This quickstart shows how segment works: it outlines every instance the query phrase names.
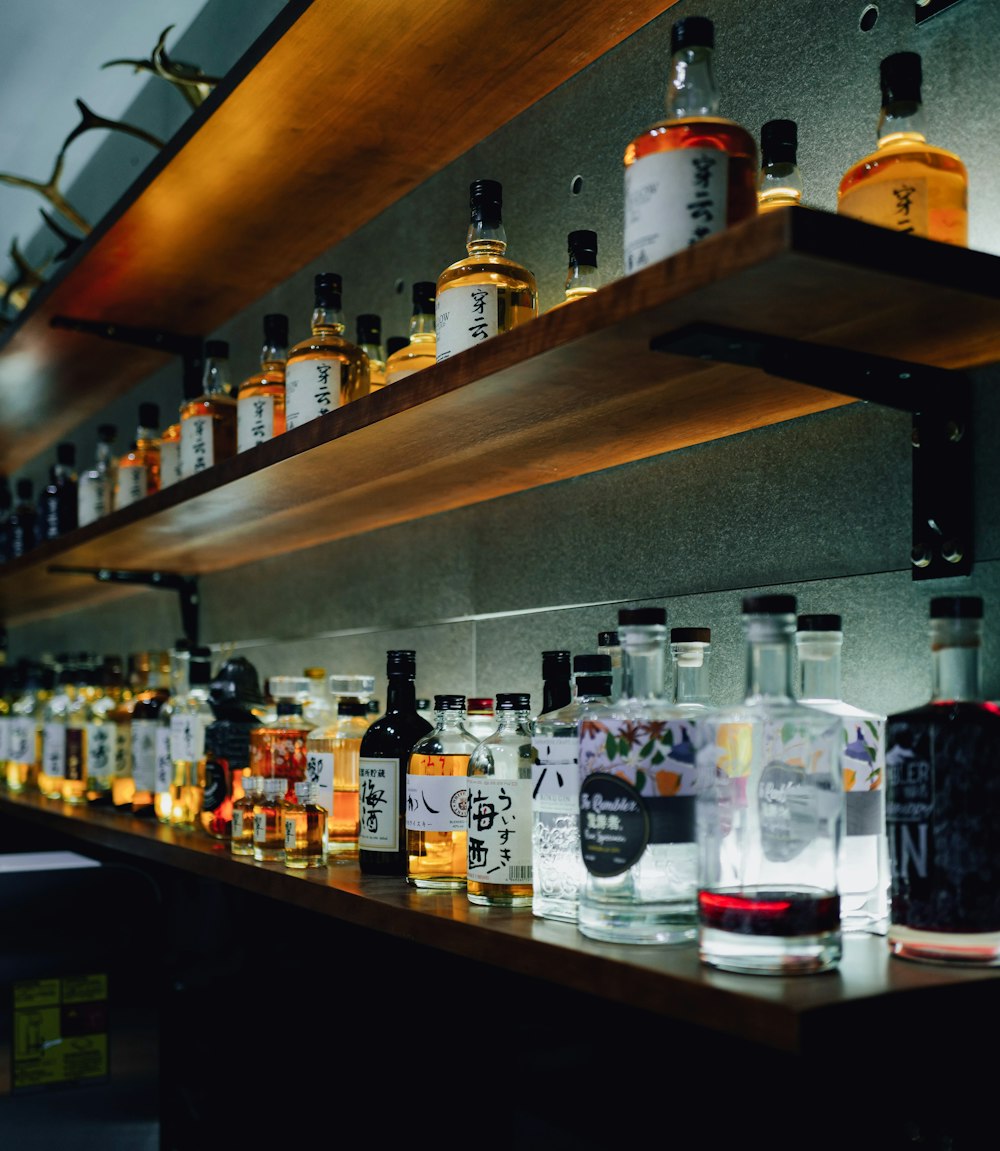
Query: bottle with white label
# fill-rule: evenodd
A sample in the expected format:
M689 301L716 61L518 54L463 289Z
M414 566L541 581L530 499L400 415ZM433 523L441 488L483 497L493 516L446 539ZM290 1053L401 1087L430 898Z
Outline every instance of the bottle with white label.
M78 526L83 527L110 513L115 508L114 500L117 477L117 465L114 453L114 444L117 437L117 427L112 424L103 424L98 427L98 440L93 464L79 475L77 488L78 510Z
M624 153L625 175L624 267L627 273L636 272L738 222L756 215L758 165L756 140L743 126L719 115L720 99L713 72L714 26L709 18L690 16L674 23L671 38L672 72L667 88L667 116L631 140Z
M435 300L436 286L434 282L423 281L412 284L412 309L409 326L409 341L403 340L399 348L391 351L386 361L385 376L386 385L396 382L436 362Z
M39 792L45 797L51 799L62 799L62 788L66 775L67 716L76 694L76 671L74 657L66 654L55 657L58 668L56 687L44 707L42 721L41 756L37 781Z
M370 385L369 360L364 351L344 337L345 324L342 306L342 279L339 274L327 272L316 275L314 282L314 303L310 336L289 348L285 369L285 410L286 430L290 431L368 393Z
M116 509L126 507L158 491L160 487L160 471L159 408L156 403L146 402L140 404L136 437L131 443L129 451L122 456L118 463L115 502Z
M260 369L240 384L237 393L237 444L239 453L269 440L285 431L285 369L288 341L288 316L272 312L263 317L264 340L260 357Z
M530 713L530 696L526 693L501 693L496 696L497 730L480 743L470 757L468 768L469 805L468 824L467 897L472 904L490 906L531 906L533 896L532 845L532 721Z
M537 316L538 310L536 279L531 272L505 255L507 243L502 217L502 186L495 180L477 180L470 185L470 221L467 234L467 255L445 269L437 279L435 304L436 360L440 362L460 352L476 346Z
M205 344L205 356L201 394L182 405L180 413L180 450L181 472L185 478L199 473L236 454L237 446L237 401L232 392L229 362L229 343L222 340L208 340Z
M215 718L209 699L211 679L211 650L204 645L191 648L187 664L187 690L174 695L169 717L169 752L172 769L172 778L169 790L170 798L169 822L172 826L192 831L197 824L202 806L206 754L205 747L205 732Z

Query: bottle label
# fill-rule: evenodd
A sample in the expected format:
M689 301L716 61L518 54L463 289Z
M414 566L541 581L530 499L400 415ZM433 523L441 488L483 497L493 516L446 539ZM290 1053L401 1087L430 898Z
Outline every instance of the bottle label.
M238 451L242 452L256 445L271 440L274 434L274 409L275 397L271 395L254 395L239 398L237 404L237 429Z
M115 778L126 779L131 776L131 735L130 724L116 724L115 726L113 771Z
M927 180L922 178L874 181L869 180L859 183L844 200L843 208L853 217L883 226L902 233L923 236L929 235Z
M42 771L47 775L56 779L65 778L66 734L66 729L64 725L59 723L45 723L43 729L43 760Z
M116 505L119 509L130 505L146 497L148 488L148 478L146 466L120 467L118 474L118 485Z
M536 811L577 813L579 798L579 776L577 764L578 737L536 735L533 742L536 757L532 767L533 804Z
M317 801L329 811L333 811L334 769L334 757L332 752L321 752L309 750L307 746L306 757L306 770L305 777L309 782L317 785L319 790L319 797Z
M97 781L110 781L114 767L114 734L113 725L106 723L86 725L86 776Z
M266 842L267 838L267 816L265 812L255 810L253 813L253 842L262 844Z
M625 169L624 261L627 273L635 272L648 265L667 258L712 234L723 231L727 224L728 156L721 150L688 148L648 154Z
M340 405L341 364L338 359L294 360L286 365L286 430L291 430L309 421L336 409Z
M296 837L297 821L294 816L286 816L284 820L284 845L286 852L294 853L296 846Z
M468 849L468 879L475 882L510 885L530 884L532 880L532 789L530 779L507 779L490 776L469 776Z
M174 782L174 766L171 751L171 735L169 726L157 725L156 732L156 759L154 791L158 793L168 793Z
M843 724L841 766L845 794L845 833L846 837L882 835L884 829L885 724L881 719L845 719Z
M358 844L360 850L394 852L400 850L399 837L399 785L400 763L399 758L381 758L361 757L359 761L359 792L360 820Z
M136 792L151 792L155 789L157 761L157 730L159 725L153 720L132 719L131 728L132 773Z
M112 511L113 482L107 473L85 473L80 479L78 485L78 524L82 527L96 521Z
M238 840L244 838L244 819L243 812L239 807L234 807L232 819L231 835L233 839Z
M8 749L8 755L10 760L15 763L33 763L35 759L35 743L36 727L34 721L28 718L16 717L9 720L8 733L9 742Z
M175 761L192 763L202 759L205 749L205 740L206 718L200 715L179 713L171 716L169 730L170 758Z
M457 353L472 347L497 334L500 330L498 294L496 284L482 283L444 289L436 298L436 361L440 362Z
M10 757L10 737L11 719L5 716L0 718L0 763L6 762Z
M178 441L161 441L160 448L160 481L161 489L182 479L180 445Z
M450 772L446 775L434 774L406 774L406 809L405 824L407 830L461 832L466 831L468 824L468 790L466 776L453 776ZM427 756L428 767L433 771L433 760L438 757L443 763L445 757Z
M183 420L181 424L180 453L180 467L182 476L187 477L214 466L214 449L213 420L210 415L196 415Z

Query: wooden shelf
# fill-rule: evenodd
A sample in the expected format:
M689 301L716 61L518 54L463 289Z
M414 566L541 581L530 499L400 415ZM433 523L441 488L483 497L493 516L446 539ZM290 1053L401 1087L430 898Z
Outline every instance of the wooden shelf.
M638 0L610 11L604 3L561 0L517 7L517 35L485 35L481 9L444 0L383 0L376 21L366 0L292 0L203 105L186 122L0 340L0 469L11 475L169 360L164 353L50 327L56 315L201 337L211 332L575 74L671 6L663 0ZM438 109L431 131L414 131L412 111L426 96Z
M70 838L83 852L114 852L282 901L294 907L567 988L596 995L601 999L797 1056L819 1054L830 1040L843 1041L863 1010L866 1034L887 1034L882 1025L909 1026L923 1038L937 1025L945 1026L950 1012L973 995L980 1006L995 1001L1000 991L1000 972L916 964L891 959L884 939L868 936L846 936L844 958L837 972L822 976L781 978L741 976L712 971L699 964L694 945L653 947L603 944L584 938L573 925L538 919L527 909L474 908L463 893L418 892L399 879L362 876L354 863L335 864L322 871L294 873L280 865L231 857L227 844L107 810L74 807L33 795L0 794L0 814Z
M135 588L49 571L51 566L175 571L188 576L209 573L641 459L852 402L854 397L766 374L760 370L651 351L652 339L701 321L942 368L965 369L1000 360L1000 278L994 256L903 236L827 213L798 209L760 217L662 263L608 285L589 298L554 312L216 466L10 563L0 571L0 612L10 625L131 594Z

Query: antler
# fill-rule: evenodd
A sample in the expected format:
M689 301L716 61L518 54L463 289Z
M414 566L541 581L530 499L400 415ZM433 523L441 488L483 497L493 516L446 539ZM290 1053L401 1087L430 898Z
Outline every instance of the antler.
M175 26L171 25L163 30L148 60L118 59L106 62L102 67L118 65L128 65L138 71L146 71L174 85L193 108L197 108L207 97L220 78L208 75L195 65L170 60L166 50L166 38Z
M83 232L89 234L91 226L63 195L58 186L63 170L66 144L64 144L57 157L50 179L45 182L33 180L13 174L0 172L0 182L11 186L28 188L39 193L68 220Z

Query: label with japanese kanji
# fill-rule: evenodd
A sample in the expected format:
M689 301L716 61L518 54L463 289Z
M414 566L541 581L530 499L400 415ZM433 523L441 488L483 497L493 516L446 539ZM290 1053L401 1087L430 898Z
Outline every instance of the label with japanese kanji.
M98 781L110 781L114 768L114 740L115 734L113 725L102 723L87 725L85 742L86 752L86 777Z
M360 821L358 843L359 849L373 851L396 851L400 849L399 838L399 786L400 762L398 758L379 758L361 757L359 763L359 789Z
M497 286L488 282L445 289L436 297L436 360L440 362L457 353L483 342L499 332L499 308Z
M237 431L238 451L243 451L273 438L274 430L274 407L275 397L271 395L255 395L239 398L237 406Z
M468 879L475 882L512 885L532 883L532 789L530 779L507 779L490 776L470 776L468 780L469 790L468 851Z
M186 477L193 475L214 465L213 419L209 414L185 418L181 424L180 455L181 474Z
M303 424L336 409L340 403L341 375L342 366L339 360L333 359L292 360L286 367L286 429L290 431Z

